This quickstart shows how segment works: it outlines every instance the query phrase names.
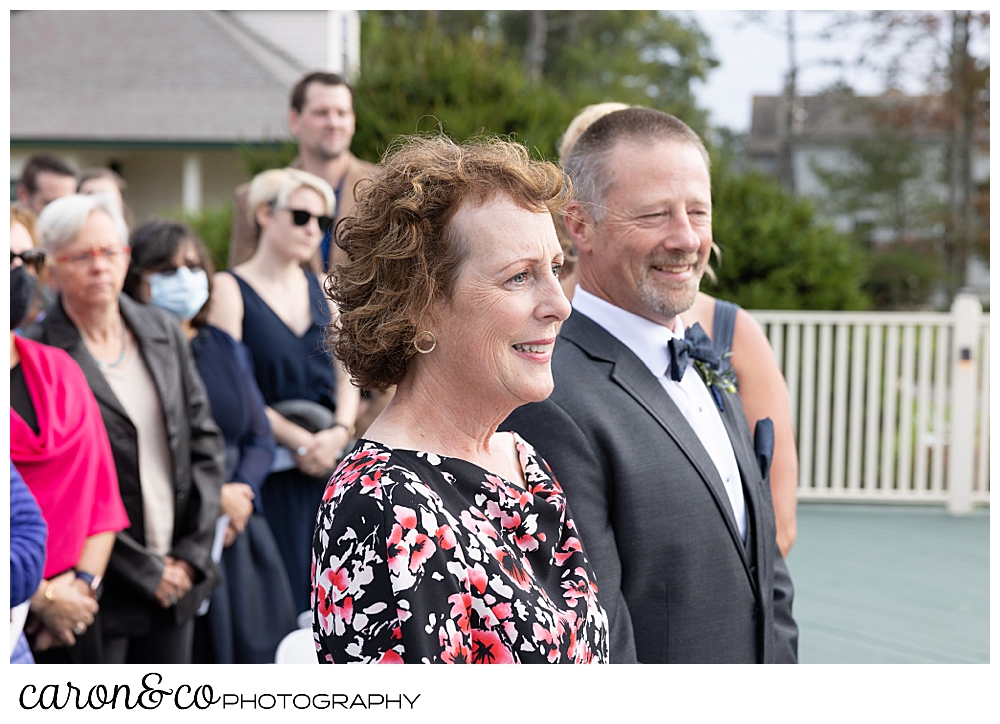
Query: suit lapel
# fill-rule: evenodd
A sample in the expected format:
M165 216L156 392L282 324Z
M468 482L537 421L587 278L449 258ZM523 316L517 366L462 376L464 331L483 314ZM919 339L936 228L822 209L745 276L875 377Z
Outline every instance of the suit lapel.
M707 487L727 525L732 539L745 565L748 577L752 580L746 549L737 527L729 498L715 464L693 430L668 394L642 361L625 346L599 325L581 313L574 311L564 324L560 335L578 346L592 356L612 363L611 379L637 401L674 441L684 453ZM727 424L727 429L732 437L732 429Z
M44 342L64 350L77 362L84 374L95 397L102 406L120 417L131 426L131 420L115 395L96 362L87 349L77 328L69 319L62 306L61 302L52 307L46 325L47 333Z
M176 354L171 354L170 341L163 329L151 323L147 315L140 314L138 304L123 294L120 300L121 313L133 333L144 361L156 388L167 427L168 438L172 446L176 433L173 416L167 413L171 405L171 401L181 394L180 390L172 389L171 381L180 378L174 368L177 363Z
M755 558L757 562L758 577L762 575L762 568L760 562L764 560L764 537L766 528L763 523L762 501L760 487L763 483L755 454L751 446L751 437L743 408L736 394L723 393L724 409L721 416L730 438L743 484L744 495L747 503L749 521L755 534L753 538ZM755 585L760 585L761 581L755 581Z

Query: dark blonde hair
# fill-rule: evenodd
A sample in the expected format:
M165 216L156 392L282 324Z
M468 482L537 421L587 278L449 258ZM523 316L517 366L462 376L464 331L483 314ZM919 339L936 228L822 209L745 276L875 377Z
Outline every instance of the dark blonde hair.
M463 203L481 204L503 195L525 210L541 212L562 211L569 196L568 183L558 168L551 163L532 160L523 145L499 138L471 140L460 145L441 135L404 137L387 150L381 170L373 181L358 184L355 212L338 223L336 240L349 258L327 280L325 289L339 311L339 319L329 325L329 344L360 387L383 390L399 382L405 376L410 358L416 353L413 342L419 331L418 326L434 302L451 298L467 249L449 223Z
M257 225L256 210L262 204L270 205L272 209L285 208L291 196L301 188L307 188L315 192L323 198L327 215L333 216L336 210L336 199L332 189L327 181L308 172L293 168L282 168L266 170L256 175L251 182L247 198L247 219L251 225Z
M32 245L36 247L39 246L36 230L36 225L37 217L31 210L21 206L16 203L11 203L10 208L10 212L11 228L16 223L21 224L27 230L32 241Z

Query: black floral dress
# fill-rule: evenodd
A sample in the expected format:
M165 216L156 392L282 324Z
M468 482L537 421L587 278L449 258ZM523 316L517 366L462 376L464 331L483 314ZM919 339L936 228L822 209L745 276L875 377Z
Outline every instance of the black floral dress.
M313 630L320 662L420 663L604 663L608 661L608 622L599 601L594 576L566 507L564 493L548 467L527 443L514 435L527 486L527 491L467 461L427 453L393 449L362 439L337 468L326 489L313 541Z

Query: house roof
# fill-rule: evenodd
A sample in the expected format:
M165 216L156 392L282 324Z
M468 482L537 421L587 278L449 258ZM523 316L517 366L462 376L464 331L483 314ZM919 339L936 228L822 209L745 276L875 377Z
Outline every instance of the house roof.
M307 69L243 27L226 13L213 11L30 11L11 14L11 142L52 141L155 143L253 143L287 138L288 90Z
M832 92L824 95L796 97L795 118L793 125L793 135L797 143L840 143L875 137L880 123L906 128L907 132L918 140L939 141L946 137L943 121L946 111L939 96L906 96L893 91L879 96L858 96L844 92ZM784 115L785 111L784 96L753 96L751 129L746 146L747 153L755 155L777 152L785 126Z

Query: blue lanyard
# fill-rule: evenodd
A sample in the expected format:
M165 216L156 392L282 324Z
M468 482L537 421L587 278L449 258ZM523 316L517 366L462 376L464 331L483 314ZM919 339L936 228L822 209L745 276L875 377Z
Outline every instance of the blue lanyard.
M337 214L335 214L335 221L325 233L320 246L321 260L323 271L329 271L329 256L336 219ZM335 208L339 213L339 201L342 189L347 173L346 170L334 192L335 202Z

